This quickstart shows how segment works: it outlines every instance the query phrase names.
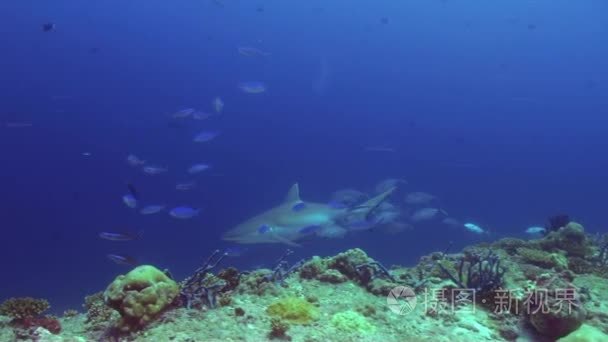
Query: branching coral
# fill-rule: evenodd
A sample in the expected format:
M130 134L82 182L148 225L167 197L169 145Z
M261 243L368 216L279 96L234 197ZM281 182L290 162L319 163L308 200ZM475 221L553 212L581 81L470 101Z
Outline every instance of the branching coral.
M83 306L87 309L86 320L86 329L92 331L105 329L114 319L114 315L118 316L116 311L105 304L103 292L98 292L96 293L85 297L85 302Z
M32 338L36 329L40 327L44 328L54 334L58 334L61 330L61 325L57 318L50 316L41 315L51 307L47 300L28 297L21 298L12 298L7 300L0 305L0 314L12 318L11 324L15 335L21 338L26 339Z
M294 264L290 266L286 259L289 255L293 254L293 251L288 249L276 262L272 272L266 277L268 281L270 281L276 284L277 283L284 285L286 278L291 274L297 270L307 261L303 259Z
M216 308L218 296L221 291L234 288L238 285L240 276L236 270L228 272L224 271L223 276L225 277L221 278L210 273L223 259L227 255L216 249L206 260L203 265L196 270L193 275L181 282L180 287L180 295L182 304L188 308L206 306L210 308Z
M500 259L493 251L488 250L487 254L483 255L476 252L468 252L460 258L457 264L458 275L456 277L439 262L437 264L444 273L461 289L470 289L475 290L476 294L483 295L503 286L503 279L506 269L500 265Z

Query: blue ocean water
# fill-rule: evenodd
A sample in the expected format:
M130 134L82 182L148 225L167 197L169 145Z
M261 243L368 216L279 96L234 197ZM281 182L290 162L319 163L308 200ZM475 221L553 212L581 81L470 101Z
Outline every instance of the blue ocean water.
M482 236L436 224L415 225L413 230L390 236L376 230L349 234L343 239L311 239L295 250L294 259L359 247L384 263L413 264L422 254L445 249L451 240L458 246L508 236L524 237L525 227L543 224L548 216L566 212L590 231L605 232L608 156L608 45L608 5L600 0L584 1L343 1L127 1L79 2L60 0L51 2L17 1L0 3L2 50L0 69L0 143L2 147L1 266L0 298L25 295L49 298L57 311L79 307L84 295L102 290L115 276L129 270L106 259L107 253L124 253L161 268L169 268L178 279L187 276L215 249L231 247L220 236L236 224L279 203L294 182L299 182L303 200L326 202L337 189L354 188L370 193L376 183L388 177L403 178L410 182L402 191L425 191L438 197L443 209L458 220L475 222L492 232ZM201 208L201 214L189 220L176 220L165 213L145 217L121 203L129 183L135 186L144 203ZM287 247L281 244L248 245L247 258L231 258L225 262L246 268L272 265ZM213 99L219 96L226 105L222 113L203 121L175 121L170 114L189 106L211 113ZM176 192L175 183L192 179L185 171L195 163L209 163L213 168L196 177L198 187L188 192ZM129 153L169 169L165 174L150 176L126 163ZM102 231L145 230L138 241L112 242L99 239L97 233ZM194 136L204 129L221 131L221 135L206 144L193 143ZM265 93L249 94L239 89L240 82L264 82ZM243 56L237 49L244 46L258 48L268 56ZM55 22L55 30L43 33L41 24Z

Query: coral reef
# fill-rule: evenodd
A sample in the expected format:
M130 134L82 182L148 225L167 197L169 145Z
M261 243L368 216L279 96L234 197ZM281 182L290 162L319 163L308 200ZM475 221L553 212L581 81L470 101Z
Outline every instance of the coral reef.
M79 312L77 310L71 309L67 309L69 310L65 310L63 314L63 318L70 318L78 316Z
M107 329L118 317L118 312L106 305L103 292L98 292L96 293L85 297L85 302L83 305L87 311L85 321L86 325L85 330L90 331L97 331Z
M55 317L47 315L41 315L50 308L49 302L44 299L37 299L29 297L22 297L20 298L11 298L7 300L0 305L0 315L6 316L11 318L10 325L16 338L26 340L36 338L41 328L50 334L59 334L62 330L62 326L59 320Z
M170 306L177 297L179 293L179 288L176 282L171 279L164 273L152 266L144 265L136 268L125 275L118 276L108 287L104 293L104 299L107 305L119 312L121 317L116 327L121 331L127 332L139 329L154 319L164 310Z
M34 318L39 316L50 308L50 305L48 301L44 299L38 299L30 297L23 297L19 298L11 298L3 302L0 306L0 315L7 316L16 319L21 319Z
M202 266L195 270L194 274L180 283L180 292L181 304L189 308L201 308L203 307L216 308L218 296L222 293L233 289L240 283L240 275L236 269L229 269L222 271L217 277L210 272L221 262L225 255L216 250L210 255Z
M522 258L522 262L538 266L542 268L555 268L558 270L568 269L568 260L563 254L559 253L552 253L537 249L526 247L521 247L516 250L517 255Z
M353 249L328 257L317 256L294 263L288 262L290 251L282 255L272 268L242 272L230 267L214 272L224 255L217 252L179 286L167 274L149 266L118 277L105 291L106 303L101 293L86 297L86 315L73 312L59 320L61 331L54 327L52 317L41 316L43 306L17 312L15 300L3 306L3 313L31 317L16 330L13 318L0 319L0 340L28 339L33 340L62 340L181 341L233 340L254 341L272 340L295 341L430 341L437 342L470 341L608 341L608 273L606 269L607 237L593 238L578 224L566 223L536 240L503 239L467 247L460 253L435 252L425 256L413 267L386 267L360 249Z

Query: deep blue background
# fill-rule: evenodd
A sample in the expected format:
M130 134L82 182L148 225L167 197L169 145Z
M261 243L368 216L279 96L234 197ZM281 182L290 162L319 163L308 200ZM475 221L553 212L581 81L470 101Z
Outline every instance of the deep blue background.
M29 1L0 2L0 95L1 197L0 298L25 295L48 297L57 310L79 306L84 295L101 289L126 268L109 263L104 254L115 252L133 254L143 262L170 268L179 279L189 274L213 249L227 246L218 237L236 223L279 202L293 182L299 181L304 200L324 201L338 188L353 187L368 191L383 177L401 177L410 180L409 190L435 193L452 216L474 221L495 232L493 236L520 236L527 225L542 224L547 216L565 211L594 231L606 231L608 120L608 5L603 1L331 1L226 1L223 9L210 1ZM293 258L329 253L360 246L384 263L413 264L421 254L445 248L451 239L460 246L480 240L464 232L430 226L392 237L367 232L341 240L309 241ZM125 208L120 199L132 181L149 203L202 206L203 214L190 222L175 221L166 215L143 217ZM219 94L226 102L225 115L182 127L169 127L167 113L189 106L210 110L211 100ZM191 194L173 191L175 182L187 179L183 171L194 162L210 162L214 167ZM228 261L242 266L269 265L285 250L285 246L253 246L245 258ZM169 168L169 174L150 178L125 164L129 152ZM145 229L144 240L123 244L98 240L98 230ZM221 129L225 134L207 145L192 144L192 136L204 127ZM265 81L269 91L258 96L239 93L238 81ZM239 56L237 46L256 46L273 54L263 59ZM320 93L311 89L324 60L329 68L326 89ZM394 146L395 153L365 153L365 146ZM7 129L4 122L32 121L32 128ZM48 20L57 23L57 30L44 34L39 26Z

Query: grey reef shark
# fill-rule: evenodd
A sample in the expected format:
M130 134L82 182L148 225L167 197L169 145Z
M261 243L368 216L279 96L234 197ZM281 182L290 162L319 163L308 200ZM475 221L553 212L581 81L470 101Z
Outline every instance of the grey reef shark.
M223 235L223 240L244 244L275 243L281 243L293 246L299 246L296 241L314 236L333 238L343 237L347 232L354 230L361 230L361 221L368 229L382 222L374 221L373 216L374 210L396 189L394 187L358 205L351 207L343 207L322 203L304 202L300 197L298 184L296 183L290 189L284 201L279 205L249 219L241 223Z

